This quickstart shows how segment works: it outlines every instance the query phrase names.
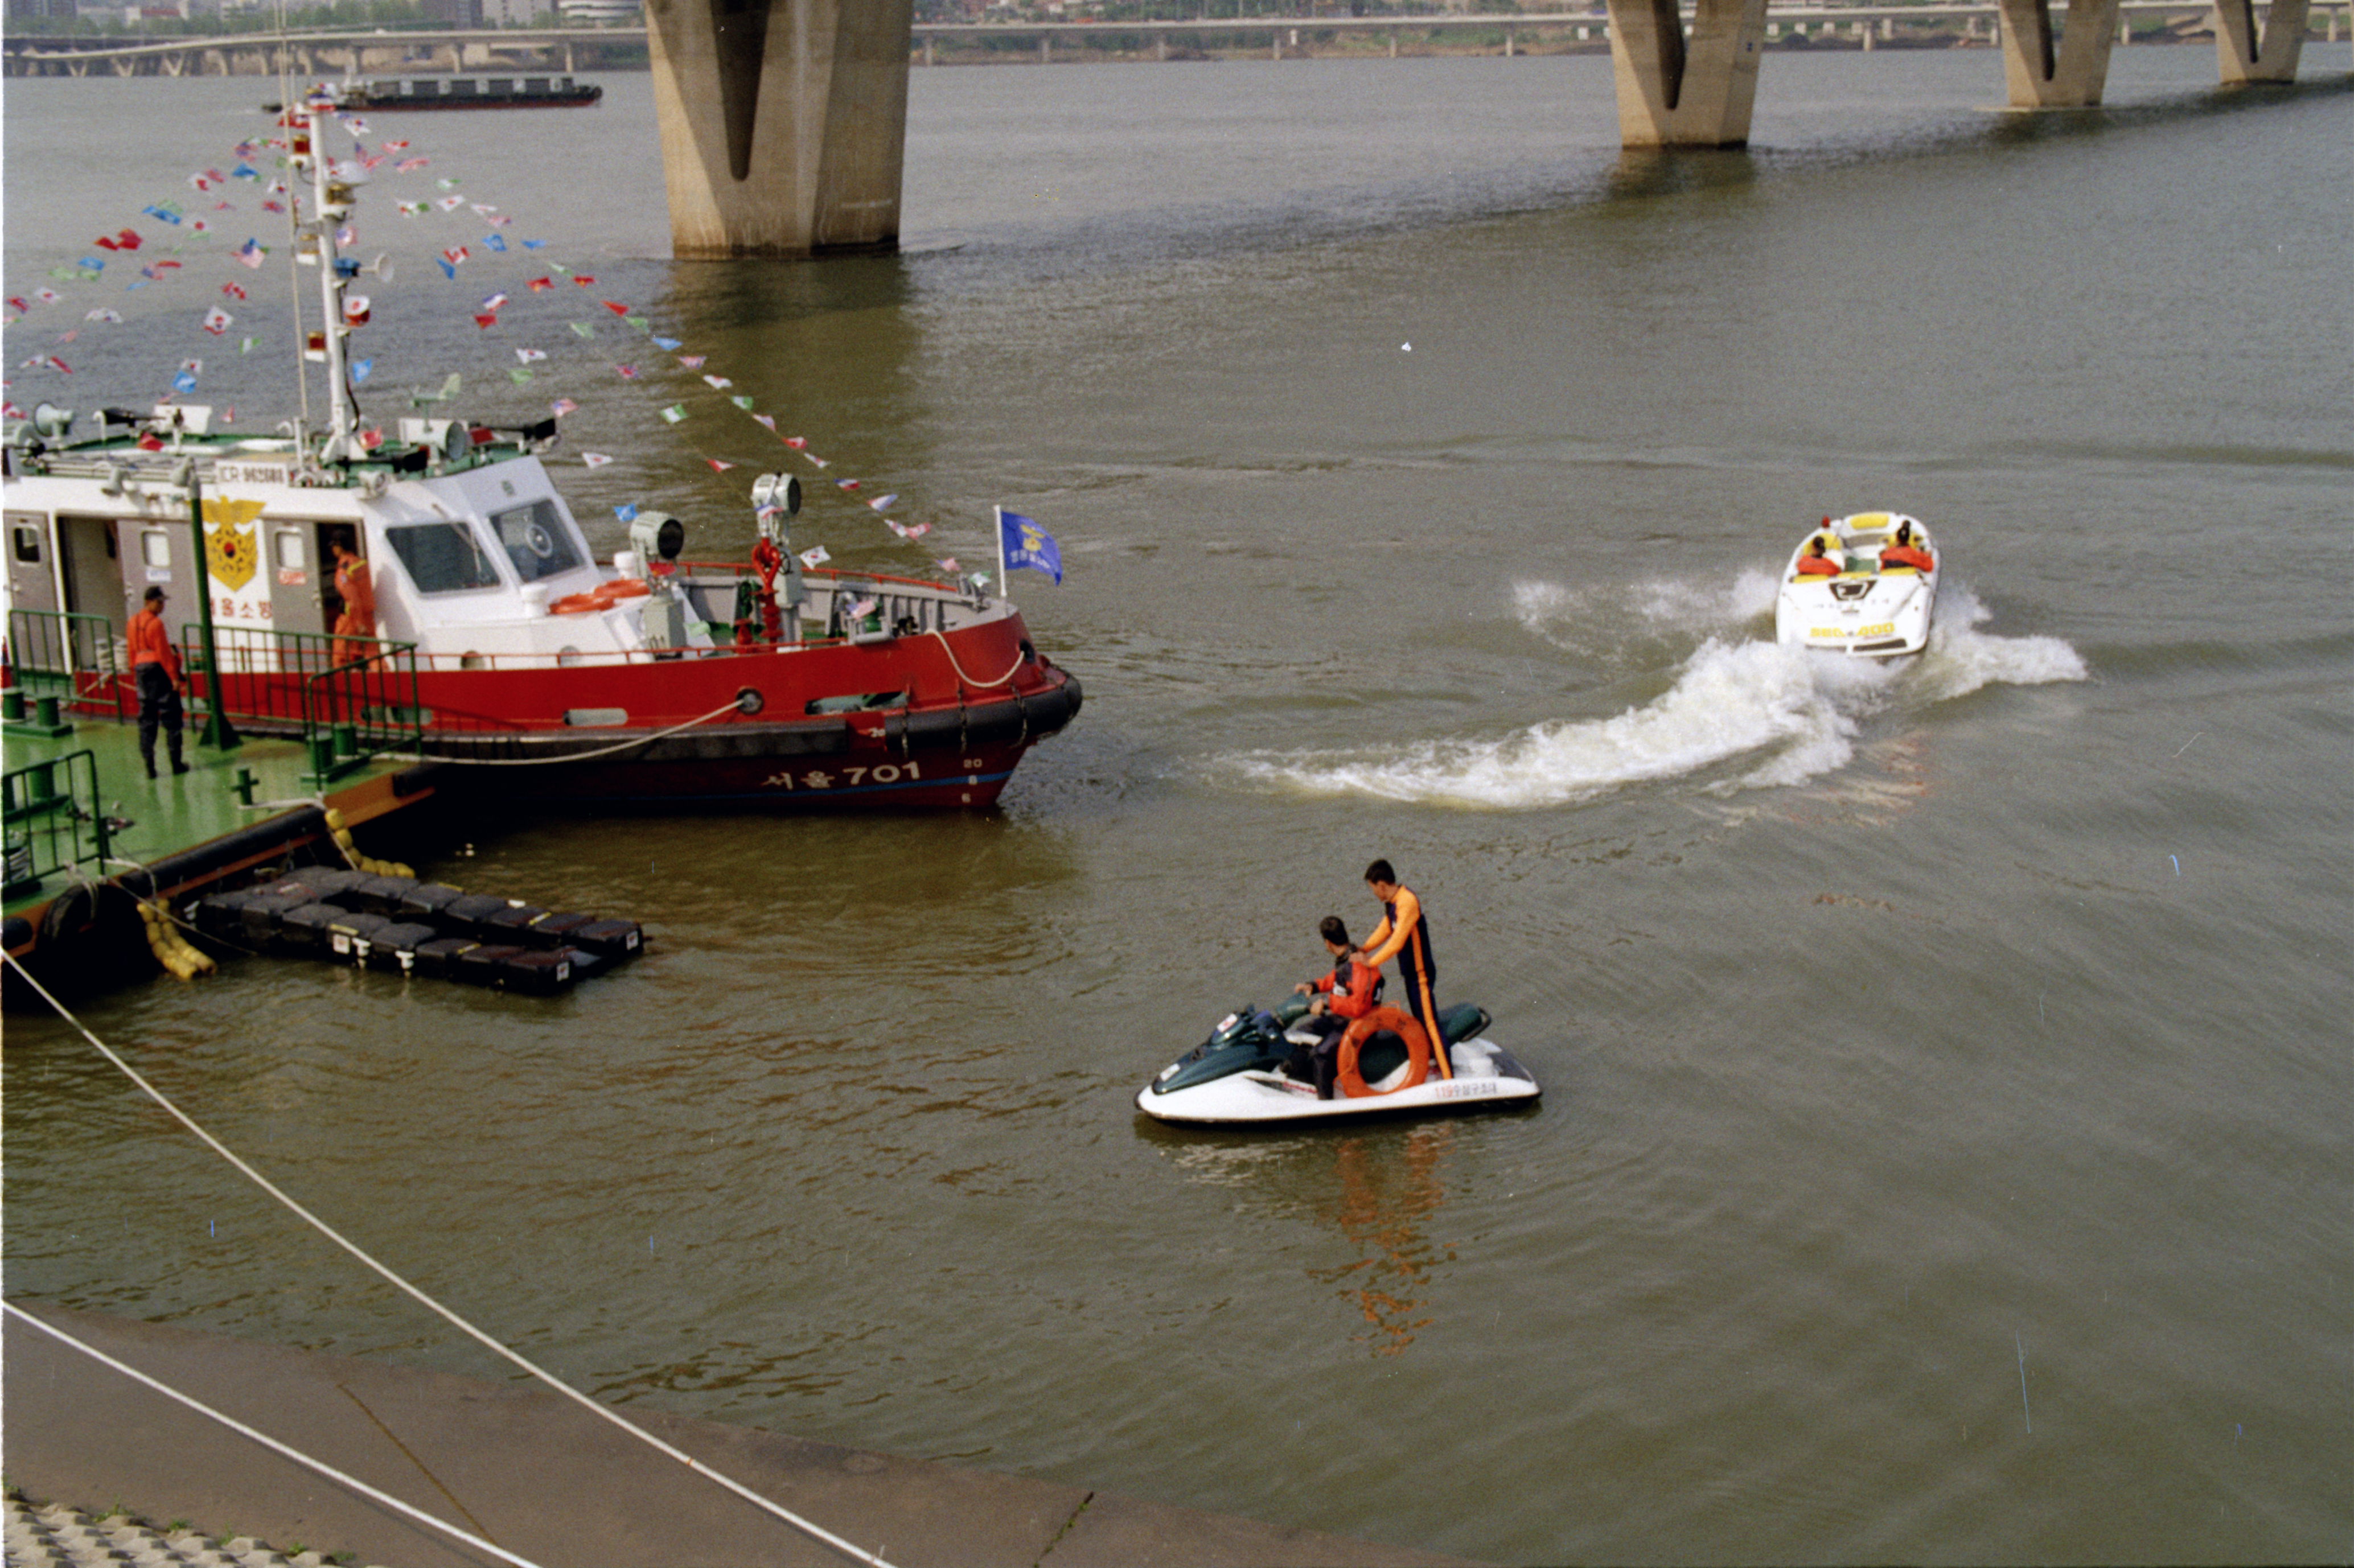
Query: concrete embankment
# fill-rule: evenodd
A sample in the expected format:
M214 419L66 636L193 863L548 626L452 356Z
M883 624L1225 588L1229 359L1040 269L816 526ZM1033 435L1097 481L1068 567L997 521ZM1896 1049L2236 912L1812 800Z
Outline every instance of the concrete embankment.
M559 1396L548 1393L32 1304L26 1309L143 1372L366 1482L535 1562L580 1568L833 1564L844 1559ZM870 1551L904 1564L1265 1564L1397 1565L1449 1563L1458 1559L1162 1505L1078 1487L872 1453L632 1407L631 1418L713 1468ZM204 1528L405 1568L472 1568L494 1562L216 1425L11 1317L5 1327L6 1480L35 1499L200 1522Z

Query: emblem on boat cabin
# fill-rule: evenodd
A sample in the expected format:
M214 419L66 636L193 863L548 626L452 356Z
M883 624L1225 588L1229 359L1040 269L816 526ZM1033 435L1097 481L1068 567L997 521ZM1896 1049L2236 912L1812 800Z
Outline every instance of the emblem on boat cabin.
M260 563L259 526L250 526L264 510L263 502L207 499L201 503L206 524L207 564L212 577L231 594L242 589L253 577Z

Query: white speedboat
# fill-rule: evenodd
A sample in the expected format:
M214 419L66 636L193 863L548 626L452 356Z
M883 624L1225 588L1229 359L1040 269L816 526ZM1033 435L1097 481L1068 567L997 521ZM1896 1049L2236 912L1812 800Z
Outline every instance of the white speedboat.
M1783 645L1866 658L1889 659L1918 653L1928 642L1935 609L1941 555L1924 524L1908 515L1885 512L1860 514L1825 523L1802 540L1786 567L1776 602L1776 641ZM1908 530L1911 545L1932 562L1928 567L1882 562L1882 555L1893 548L1899 529ZM1818 539L1825 542L1824 556L1840 568L1836 573L1801 570Z
M1161 1070L1137 1096L1138 1109L1168 1122L1225 1126L1301 1122L1500 1107L1536 1101L1542 1091L1526 1067L1485 1035L1490 1020L1485 1010L1465 1003L1442 1012L1443 1060L1409 1013L1383 1007L1352 1028L1341 1044L1339 1083L1333 1098L1320 1099L1313 1084L1289 1075L1283 1069L1295 1046L1312 1044L1316 1036L1296 1027L1307 1011L1308 1001L1294 996L1275 1012L1246 1006L1226 1015L1205 1041Z

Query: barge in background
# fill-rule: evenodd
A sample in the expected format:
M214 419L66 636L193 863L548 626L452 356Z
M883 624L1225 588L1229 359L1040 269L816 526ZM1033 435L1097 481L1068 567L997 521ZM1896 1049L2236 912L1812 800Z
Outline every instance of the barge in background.
M339 93L340 107L348 111L560 108L596 106L601 100L603 87L567 76L508 78L423 77L350 82ZM282 106L272 102L263 106L266 112L279 113Z

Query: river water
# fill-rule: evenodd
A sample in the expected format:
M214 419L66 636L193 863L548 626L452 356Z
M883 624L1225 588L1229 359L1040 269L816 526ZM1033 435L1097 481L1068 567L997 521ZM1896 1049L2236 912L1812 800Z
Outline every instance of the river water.
M375 412L456 369L492 413L577 397L567 443L618 461L558 473L584 516L659 501L714 555L749 543L742 482L780 450L696 379L716 372L970 559L997 501L1059 536L1069 579L1015 584L1041 642L1087 683L1082 719L1034 756L988 818L480 822L433 874L648 922L650 957L554 1003L250 959L203 986L139 985L88 1017L219 1134L427 1288L605 1398L1495 1559L1679 1563L2341 1561L2350 1552L2349 878L2354 868L2349 255L2354 211L2343 59L2316 45L2296 91L2218 95L2207 48L2121 49L2103 113L2009 117L1991 52L1769 57L1750 154L1622 160L1603 58L943 69L914 76L904 257L801 266L670 264L645 78L616 77L596 112L380 122L433 167L376 185L359 248L396 256L371 335ZM6 1287L9 1294L494 1377L503 1372L266 1204L54 1023L8 1021ZM1359 872L1386 855L1431 908L1442 1002L1479 1001L1548 1091L1532 1114L1268 1137L1175 1132L1136 1117L1136 1086L1229 1008L1315 972L1318 916L1371 915ZM241 183L179 278L126 292L122 261L9 332L18 402L152 398L183 357L246 424L282 416L283 249L250 274L219 257L261 220ZM5 92L9 292L165 196L252 130L255 81L15 81ZM1888 506L1927 518L1947 552L1936 641L1910 669L1827 668L1769 647L1772 572L1811 519ZM710 362L679 369L588 302L522 287L557 256ZM864 509L821 496L803 532L854 564L919 565ZM394 213L442 178L515 222ZM196 325L223 279L251 286L222 338ZM516 295L495 330L468 318L497 289Z

